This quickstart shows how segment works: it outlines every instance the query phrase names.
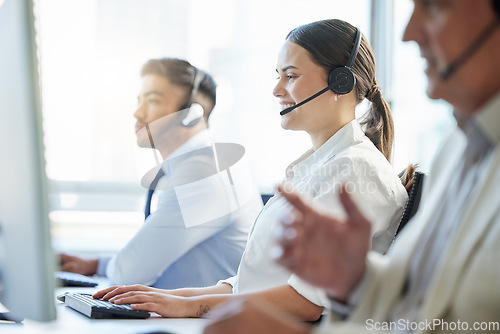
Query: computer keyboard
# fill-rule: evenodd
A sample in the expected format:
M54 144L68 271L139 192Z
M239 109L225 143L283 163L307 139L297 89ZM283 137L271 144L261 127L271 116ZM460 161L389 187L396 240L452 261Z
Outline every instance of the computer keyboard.
M65 287L94 287L98 285L98 282L90 277L70 272L56 271L55 273L55 277L59 285Z
M150 317L150 312L135 310L128 305L116 305L106 301L94 299L90 294L76 293L66 293L65 298L65 304L69 307L92 319L145 319Z

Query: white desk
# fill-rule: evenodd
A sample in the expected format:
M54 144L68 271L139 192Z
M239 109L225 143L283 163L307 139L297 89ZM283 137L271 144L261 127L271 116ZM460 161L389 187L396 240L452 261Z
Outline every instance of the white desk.
M81 334L85 333L96 334L104 333L109 334L134 334L154 332L153 331L177 334L198 334L202 333L205 319L166 319L154 316L148 319L140 320L112 320L100 319L102 320L91 319L69 308L59 301L56 301L57 317L56 321L46 323L24 320L22 324L6 323L0 323L0 333L4 334L15 333L24 333L35 334L39 333L62 334ZM56 293L62 293L67 291L90 292L96 291L96 289L74 288L58 288Z

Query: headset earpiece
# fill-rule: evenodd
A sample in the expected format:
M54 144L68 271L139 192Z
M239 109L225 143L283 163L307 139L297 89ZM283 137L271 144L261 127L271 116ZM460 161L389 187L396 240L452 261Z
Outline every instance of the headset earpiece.
M343 95L349 93L354 88L356 81L355 77L350 69L346 67L338 67L333 70L329 73L328 83L329 87L334 93Z
M181 121L181 124L186 127L191 127L197 124L203 118L204 112L203 108L200 104L196 103L192 103L190 107L186 109L187 111Z
M197 68L193 66L194 72L194 76L192 84L192 87L187 103L183 105L179 111L177 112L179 121L180 124L185 127L191 127L197 124L203 117L204 112L202 106L197 103L193 103L194 99L198 92L201 83L205 77L205 76L202 72L197 70Z
M328 79L328 86L334 93L342 95L347 94L352 91L355 86L356 82L355 76L352 71L352 67L358 52L361 40L361 34L360 29L356 28L356 34L352 50L351 51L350 56L345 66L341 66L334 69L330 72Z

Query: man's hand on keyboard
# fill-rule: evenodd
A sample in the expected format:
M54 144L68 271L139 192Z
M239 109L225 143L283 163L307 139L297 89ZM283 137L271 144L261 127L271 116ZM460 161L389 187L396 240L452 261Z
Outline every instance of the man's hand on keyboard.
M76 273L89 276L89 275L93 275L97 273L98 259L83 259L78 257L65 254L59 254L60 262L60 270L70 272Z

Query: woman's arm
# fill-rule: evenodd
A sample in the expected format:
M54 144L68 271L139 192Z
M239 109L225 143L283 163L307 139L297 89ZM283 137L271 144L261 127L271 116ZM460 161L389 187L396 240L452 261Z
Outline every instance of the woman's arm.
M324 309L324 308L313 303L301 295L289 285L285 285L259 292L248 294L242 294L254 300L263 300L275 306L281 310L296 317L301 320L306 321L315 321L319 319Z
M139 310L144 310L158 313L164 317L200 317L209 312L216 306L221 303L240 296L231 294L231 286L227 284L222 284L206 288L192 289L182 289L169 291L141 286L118 287L114 287L101 291L93 296L96 298L101 298L117 304L131 304L132 308ZM243 296L257 300L263 300L274 305L282 310L291 314L302 320L309 321L313 321L318 319L323 311L323 307L317 306L299 294L287 284L273 289L252 293L240 294Z
M109 299L110 302L117 304L129 304L134 309L155 312L164 317L173 317L182 318L201 317L212 310L215 306L231 299L236 295L228 294L213 294L194 296L189 297L177 296L169 294L164 290L143 289L122 293Z
M231 285L224 283L218 285L200 288L186 288L171 290L167 290L149 287L141 285L119 286L113 286L99 291L93 295L93 298L98 299L109 300L124 294L134 292L155 292L153 293L168 295L182 297L190 297L203 295L220 294L232 294L232 289Z
M207 287L197 288L184 288L173 290L165 290L168 294L177 296L188 297L200 296L204 295L223 294L232 294L232 286L223 282L222 284Z

